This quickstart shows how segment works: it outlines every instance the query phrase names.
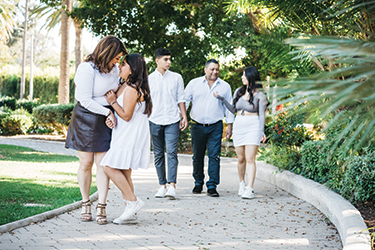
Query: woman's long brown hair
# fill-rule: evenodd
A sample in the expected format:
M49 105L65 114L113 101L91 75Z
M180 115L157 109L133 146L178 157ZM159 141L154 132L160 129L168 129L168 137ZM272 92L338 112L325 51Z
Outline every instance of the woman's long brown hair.
M145 60L140 54L134 53L135 54L130 54L126 56L124 61L130 66L131 72L126 81L127 84L137 90L138 94L137 102L141 102L142 93L146 105L144 113L149 117L152 111L152 103L150 94L150 90L148 80L148 74Z
M262 88L262 86L261 84L257 84L256 81L261 81L258 70L254 67L246 67L244 71L246 79L248 80L248 85L244 85L238 90L236 95L234 99L233 100L233 104L235 108L236 106L237 101L238 103L239 98L243 96L246 92L246 90L249 92L250 96L249 103L253 105L254 105L253 102L254 97L253 92L254 92L256 88Z
M124 45L117 37L113 36L107 36L100 40L93 52L86 57L85 62L89 62L89 61L93 62L95 66L99 71L101 73L109 73L112 69L112 68L109 63L113 59L119 54L120 54L122 51L123 55L127 55L128 53Z

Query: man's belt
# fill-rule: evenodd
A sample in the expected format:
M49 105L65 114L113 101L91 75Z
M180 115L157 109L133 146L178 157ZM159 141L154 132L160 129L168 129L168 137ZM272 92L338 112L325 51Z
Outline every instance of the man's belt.
M207 127L218 124L220 122L222 121L220 120L214 123L208 124L203 124L198 122L194 120L191 120L191 123L194 124L201 125L199 126Z

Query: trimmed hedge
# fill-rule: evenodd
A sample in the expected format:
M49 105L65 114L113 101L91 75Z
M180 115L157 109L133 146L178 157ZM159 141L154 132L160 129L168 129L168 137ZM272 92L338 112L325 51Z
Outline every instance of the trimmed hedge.
M39 101L41 104L56 103L58 102L58 92L59 78L56 76L34 76L33 81L33 97L40 100ZM5 96L10 96L15 98L19 98L20 94L20 88L21 76L20 76L14 74L10 75L0 75L0 95ZM75 89L74 80L72 76L70 79L70 102L73 103L74 101L74 93ZM29 78L30 77L26 76L25 85L25 96L28 96L29 90Z
M72 104L56 104L42 105L38 107L33 110L33 115L35 124L50 129L54 129L55 131L64 133L66 135L67 130L75 104L71 103Z
M31 100L26 99L20 100L19 100L13 97L5 96L7 97L0 98L0 107L4 107L14 110L22 108L29 112L31 114L34 108L40 105L39 99L38 101L37 99Z

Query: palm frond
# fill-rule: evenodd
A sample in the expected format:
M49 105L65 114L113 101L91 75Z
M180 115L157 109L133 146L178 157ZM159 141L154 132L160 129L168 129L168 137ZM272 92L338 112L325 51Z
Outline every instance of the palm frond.
M352 39L332 37L307 37L299 39L288 39L286 42L291 45L299 47L297 59L304 59L313 56L320 58L326 71L309 77L304 77L294 80L283 79L278 81L278 85L285 85L286 87L276 89L276 98L282 100L275 105L291 102L291 110L297 106L304 106L302 110L306 111L313 106L320 109L320 119L330 119L327 117L333 117L327 125L327 129L333 126L344 125L345 128L335 137L335 142L332 146L332 150L338 147L343 147L346 152L358 150L362 146L366 145L373 138L375 127L375 43L369 42L365 42ZM314 100L321 100L315 103ZM329 65L335 65L330 68Z

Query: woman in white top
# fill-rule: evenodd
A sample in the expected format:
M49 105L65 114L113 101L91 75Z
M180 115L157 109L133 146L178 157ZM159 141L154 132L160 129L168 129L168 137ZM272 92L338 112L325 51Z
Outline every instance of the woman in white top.
M127 54L126 48L118 38L113 36L107 36L100 41L96 47L93 53L87 56L85 62L81 63L77 69L74 80L76 85L75 94L75 99L78 101L74 109L70 123L67 137L65 147L77 150L80 164L77 175L79 185L82 197L82 204L81 221L92 221L91 208L91 203L89 197L92 178L92 169L94 160L97 166L96 180L99 196L98 200L96 221L100 224L106 224L107 222L105 209L108 190L109 180L99 163L110 146L111 134L112 130L106 126L105 121L107 117L115 121L115 117L111 109L104 96L109 90L117 91L119 85L118 68L116 66L122 56Z
M122 215L113 221L116 224L123 224L134 218L135 213L145 204L139 197L135 197L133 183L131 177L132 170L140 168L148 169L150 161L150 135L148 118L152 110L152 104L150 94L146 64L143 58L140 54L129 54L120 65L120 77L124 80L124 84L119 88L116 94L111 90L106 95L107 100L112 106L116 112L117 124L113 131L111 145L109 150L104 157L101 162L106 174L121 191L125 204L125 209ZM112 122L107 118L108 125L111 127Z
M244 199L250 199L254 198L254 192L253 187L256 174L256 156L260 142L263 142L267 139L264 133L265 117L265 113L268 102L265 94L257 89L262 87L261 84L257 83L260 79L259 73L255 67L247 67L244 71L242 78L243 86L237 89L234 94L233 101L233 106L229 103L221 96L217 92L213 95L222 101L229 111L233 113L237 113L233 127L233 141L236 151L238 159L238 163L237 165L240 182L238 194L240 196ZM247 172L247 187L245 183L245 172Z

